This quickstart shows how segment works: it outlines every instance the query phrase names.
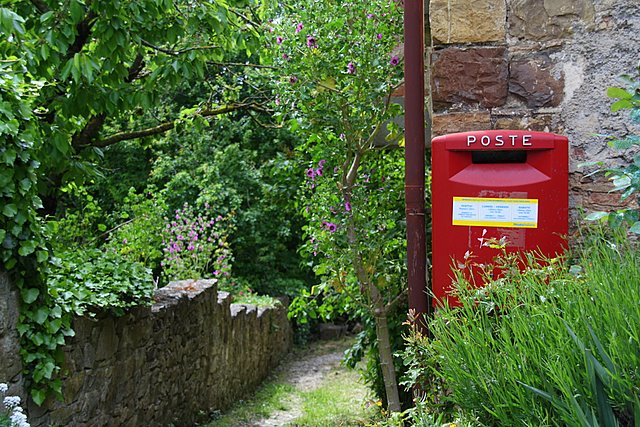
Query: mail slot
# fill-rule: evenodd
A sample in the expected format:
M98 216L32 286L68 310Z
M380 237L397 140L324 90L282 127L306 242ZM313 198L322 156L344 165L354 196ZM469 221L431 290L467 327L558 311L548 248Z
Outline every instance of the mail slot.
M486 243L496 241L503 243L507 252L532 250L552 257L565 251L568 228L568 138L553 133L513 130L492 130L450 134L434 138L432 142L432 241L433 261L432 265L434 302L435 307L447 300L450 305L458 305L457 299L450 294L453 278L452 266L463 266L471 282L478 286L483 286L482 278L470 265L492 264L498 251Z

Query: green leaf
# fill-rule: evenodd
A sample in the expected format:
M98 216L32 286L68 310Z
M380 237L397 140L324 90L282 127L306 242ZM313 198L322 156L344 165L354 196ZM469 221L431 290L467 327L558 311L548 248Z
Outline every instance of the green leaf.
M49 253L45 250L38 250L36 253L38 263L42 263L46 261L49 257Z
M31 313L33 314L33 319L36 323L41 325L47 320L49 313L49 311L47 307L41 307L37 309L35 313Z
M17 212L17 207L15 203L11 203L6 205L5 205L3 209L3 214L8 217L10 217L10 218L15 216Z
M69 7L70 10L70 14L72 18L74 23L76 23L80 22L83 18L85 13L82 5L79 1L75 0L71 0Z
M22 299L25 303L30 304L34 302L40 294L40 290L36 288L29 288L25 289L22 289L21 292Z
M31 240L27 240L20 243L20 247L18 251L20 256L27 256L31 254L35 251L36 246L36 242Z
M46 389L39 388L35 387L31 387L31 396L34 402L39 406L41 406L44 402L46 398Z
M622 109L628 109L632 107L633 105L629 100L625 99L622 99L612 104L610 108L613 113Z
M600 211L596 212L594 212L588 215L587 215L585 219L588 221L595 221L606 217L610 214L609 213Z
M629 231L636 234L640 234L640 221L636 221L631 227Z
M607 94L610 98L631 99L633 95L633 94L624 89L616 87L609 87L607 90Z

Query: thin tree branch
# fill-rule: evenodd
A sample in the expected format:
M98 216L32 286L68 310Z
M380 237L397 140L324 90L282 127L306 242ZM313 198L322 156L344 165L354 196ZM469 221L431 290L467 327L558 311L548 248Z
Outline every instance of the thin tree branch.
M165 48L160 47L152 44L141 38L141 43L145 46L150 48L156 51L164 53L171 56L179 56L183 54L191 51L200 50L207 50L212 49L218 46L195 46L179 50L173 50Z
M278 67L267 65L248 63L223 62L209 61L206 63L209 65L213 65L221 67L247 67L259 69L276 69Z
M404 290L391 301L387 303L384 307L384 313L388 315L399 302L401 302L408 293L408 289L405 288Z
M159 125L141 130L124 132L120 132L101 140L84 144L84 146L92 146L100 148L103 148L118 142L151 136L163 133L174 128L176 123L172 121L170 122L165 122ZM242 109L251 109L261 111L260 106L253 104L233 104L215 109L207 109L199 111L194 115L204 117L211 117Z

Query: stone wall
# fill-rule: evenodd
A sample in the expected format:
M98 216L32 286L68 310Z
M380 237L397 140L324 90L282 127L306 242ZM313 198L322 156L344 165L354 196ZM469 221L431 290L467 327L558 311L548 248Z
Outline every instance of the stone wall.
M49 400L41 408L31 404L27 411L32 426L56 425L71 426L163 426L171 423L177 426L193 425L200 418L206 418L212 411L225 409L255 389L292 347L292 335L285 308L265 309L252 306L231 304L229 294L218 292L213 281L181 281L156 291L156 302L153 307L138 308L119 318L105 315L94 318L77 318L73 324L77 335L65 346L66 370L63 380L64 402ZM10 305L0 307L3 318L5 309L13 310Z
M0 272L0 383L5 383L9 385L8 395L18 395L24 400L25 395L23 387L22 368L21 359L19 353L19 339L16 327L19 315L18 308L18 293L16 288L10 283L9 276L4 272Z
M524 129L554 132L568 136L570 141L570 206L593 210L609 209L620 205L619 195L608 191L613 187L603 178L589 178L577 165L582 162L606 160L609 164L631 159L632 152L622 153L608 148L604 139L596 134L624 133L631 130L627 112L611 113L609 107L612 101L605 94L607 87L619 84L618 76L623 73L632 73L640 60L640 8L635 0L431 0L429 9L433 49L431 53L431 87L433 107L433 136L462 131L492 129Z

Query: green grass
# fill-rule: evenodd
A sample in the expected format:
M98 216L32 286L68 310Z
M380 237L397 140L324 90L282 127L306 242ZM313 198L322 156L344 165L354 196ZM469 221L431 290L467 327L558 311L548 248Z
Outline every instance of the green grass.
M291 385L276 381L269 381L260 388L253 397L246 401L241 401L228 412L224 414L219 418L208 424L208 427L235 427L251 421L263 418L267 418L276 411L290 410L290 396L295 393L295 388Z
M368 395L368 390L359 382L359 375L356 371L340 369L329 373L319 388L308 392L301 392L303 415L295 420L290 426L305 427L330 426L335 427L364 426L378 411L374 408L366 409L362 396Z

